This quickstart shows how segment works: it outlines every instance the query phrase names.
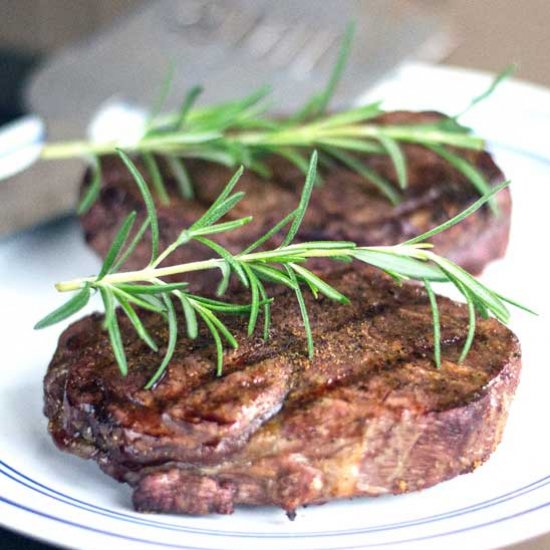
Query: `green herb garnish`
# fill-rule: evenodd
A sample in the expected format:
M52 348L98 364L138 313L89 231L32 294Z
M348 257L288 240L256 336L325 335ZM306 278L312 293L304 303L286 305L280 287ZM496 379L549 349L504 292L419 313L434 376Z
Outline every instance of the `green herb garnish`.
M341 304L349 304L349 299L305 267L308 259L321 257L341 261L360 261L380 269L398 281L417 280L425 285L433 311L435 362L441 364L439 318L436 300L431 287L432 282L452 283L466 299L469 309L470 328L460 359L465 358L472 343L475 330L475 311L485 316L491 314L504 323L510 319L505 302L519 305L495 293L452 262L434 253L425 240L455 225L484 205L497 193L507 186L507 182L495 187L463 212L438 227L404 243L393 246L361 247L352 242L328 241L293 243L305 214L316 178L317 152L312 154L303 191L297 208L265 234L240 253L233 254L207 237L211 235L232 230L247 224L253 218L245 217L225 222L219 222L244 196L243 192L233 192L243 169L238 171L207 211L190 227L182 230L174 243L159 252L158 222L152 196L145 181L129 157L120 150L119 154L135 179L145 202L147 218L138 229L133 239L127 244L136 219L134 211L123 221L98 275L59 283L55 286L60 292L77 291L69 301L39 322L35 328L43 328L72 316L87 304L92 292L100 292L105 311L104 324L110 338L115 358L123 375L127 374L127 364L114 305L119 304L140 337L155 352L158 347L139 318L138 310L146 309L165 316L169 327L167 351L155 374L146 387L151 388L162 376L174 352L179 329L173 300L180 301L184 313L188 338L196 338L201 320L209 330L217 348L217 374L222 375L223 359L223 342L234 348L239 344L221 318L221 314L248 314L248 335L254 334L260 315L264 318L263 334L265 339L269 337L271 299L265 283L281 284L295 291L305 330L309 358L314 356L314 343L302 289L309 289L315 296L321 294ZM167 283L165 277L212 269L221 271L218 295L223 295L233 274L250 290L250 303L242 304L210 299L189 292L187 282ZM185 245L192 240L197 241L216 253L216 257L206 260L159 267L178 247ZM147 229L151 234L151 259L147 266L137 271L119 271L142 238ZM281 244L272 250L258 250L270 237L283 232Z
M141 138L131 146L114 142L100 143L82 141L47 144L42 151L42 158L49 159L82 156L93 159L94 177L79 207L79 213L85 212L93 203L98 194L100 184L99 157L115 153L119 147L135 157L142 157L160 203L168 203L169 196L154 157L162 157L177 182L181 194L186 198L193 197L193 187L185 167L186 160L191 158L204 159L231 167L242 165L267 178L271 174L264 158L270 154L286 158L306 174L308 166L307 159L314 149L319 151L320 159L328 164L338 162L357 173L372 184L393 204L400 202L402 190L407 187L407 166L402 144L412 143L427 147L446 160L465 176L482 196L491 188L484 177L456 148L483 150L484 141L458 122L458 115L430 124L413 124L401 125L381 124L375 119L385 112L379 102L328 115L326 110L343 71L351 47L353 28L350 24L343 40L340 53L326 88L312 97L302 109L285 119L276 119L267 115L269 89L264 87L244 98L207 107L194 107L201 92L201 87L193 87L183 99L179 111L161 114L163 100L170 78L167 78ZM364 155L388 155L395 169L398 187L365 164ZM487 90L472 101L470 107L487 97L501 80L510 74L509 69L499 75ZM492 200L489 205L496 212L496 203Z

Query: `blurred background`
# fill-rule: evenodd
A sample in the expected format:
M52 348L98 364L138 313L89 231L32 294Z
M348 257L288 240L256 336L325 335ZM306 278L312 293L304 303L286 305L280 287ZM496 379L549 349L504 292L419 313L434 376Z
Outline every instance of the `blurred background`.
M547 29L550 18L550 3L545 0L529 0L522 2L511 0L485 0L478 2L459 0L402 0L396 4L408 10L412 6L438 13L446 18L458 34L456 48L444 59L445 63L496 71L513 60L520 64L517 76L543 84L550 85L550 67L544 57L536 54L550 50L550 34ZM136 0L0 0L0 10L2 22L0 26L0 47L2 54L2 71L6 66L6 55L19 54L32 58L50 53L72 41L81 40L117 17L136 9L144 1ZM363 1L365 11L375 2Z
M0 133L26 115L37 114L45 122L49 139L83 137L90 120L103 101L118 93L123 100L140 105L149 105L168 66L167 58L176 60L176 85L171 100L174 104L190 84L206 83L205 101L236 97L267 80L274 84L281 110L290 109L325 81L346 22L351 18L358 19L357 46L335 102L346 104L407 61L425 61L498 72L511 63L519 65L515 77L550 87L550 64L546 56L550 49L550 2L546 0L491 0L475 1L451 0L243 0L155 0L0 0ZM70 211L76 199L66 189L76 189L83 164L76 162L40 165L0 183L0 236ZM0 530L1 550L47 547ZM550 538L515 546L515 550L550 550ZM34 183L40 178L40 190Z

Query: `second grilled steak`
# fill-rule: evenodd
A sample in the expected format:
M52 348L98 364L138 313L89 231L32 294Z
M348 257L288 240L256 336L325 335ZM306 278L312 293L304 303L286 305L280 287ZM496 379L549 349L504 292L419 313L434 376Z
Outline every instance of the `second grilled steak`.
M121 378L99 315L87 316L64 331L45 379L45 410L53 439L61 449L96 461L106 473L134 487L134 504L137 510L193 514L231 513L235 504L279 505L291 515L298 506L343 498L419 490L471 470L486 460L500 441L520 371L520 347L514 334L494 319L478 319L476 337L465 363L457 363L468 329L468 308L444 298L437 299L441 316L442 368L434 367L432 314L425 291L412 285L399 286L374 269L344 269L330 274L327 281L348 295L353 303L345 306L306 296L317 351L313 360L307 360L304 331L295 297L289 290L276 295L270 343L246 336L246 319L234 318L228 321L241 347L225 352L223 377L215 376L215 347L204 329L196 341L181 338L163 380L149 392L142 388L158 366L159 356L139 340L126 318L120 317L121 330L128 357L129 375ZM144 315L146 327L160 345L166 342L166 322L157 314Z
M432 151L418 145L411 144L402 146L407 159L409 184L402 203L394 208L372 184L344 167L337 167L324 174L324 184L314 190L309 209L296 240L349 240L361 245L393 245L430 229L461 211L480 196L471 183L448 163ZM229 214L228 219L251 215L255 221L241 229L216 236L217 241L234 253L240 251L296 207L305 177L293 166L281 158L269 158L268 162L273 172L273 177L267 181L247 170L237 188L246 192L246 198ZM485 207L460 224L433 239L438 251L474 274L480 273L487 263L502 256L506 249L509 234L511 205L509 191L505 190L496 197L502 213L497 218ZM87 242L102 256L106 253L121 222L134 209L143 216L144 208L142 199L129 173L118 158L108 157L103 160L104 181L99 200L81 219ZM185 200L180 197L170 176L166 177L171 199L169 206L157 205L160 227L161 247L173 242L181 230L197 219L217 196L232 174L232 170L204 161L189 161L187 165L196 191L196 200ZM503 175L487 152L461 150L460 154L477 167L491 184L501 183ZM443 116L436 113L394 112L379 118L378 122L392 124L414 124L434 122ZM212 256L212 252L195 243L190 243L172 255L170 262L177 263L205 259ZM371 155L364 159L369 166L390 181L396 182L395 172L389 157L381 155ZM144 242L130 259L127 268L142 268L149 259L148 243ZM213 286L211 277L202 277L193 282L203 291Z

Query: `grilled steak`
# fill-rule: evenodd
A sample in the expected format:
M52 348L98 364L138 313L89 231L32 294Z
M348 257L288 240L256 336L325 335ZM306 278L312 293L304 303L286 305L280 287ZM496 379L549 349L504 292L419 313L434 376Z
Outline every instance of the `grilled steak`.
M324 176L324 184L315 190L297 240L350 240L362 245L392 245L417 235L441 223L465 208L480 196L469 181L433 152L420 146L411 144L403 146L408 164L409 185L402 203L395 208L365 179L343 167L336 167ZM217 236L218 242L233 252L240 251L296 207L303 184L304 176L285 160L271 157L268 161L274 176L266 181L247 170L238 186L247 196L230 215L229 219L253 214L254 222L241 229ZM483 208L459 225L434 238L438 251L473 273L479 273L488 262L502 256L507 246L510 222L510 193L506 189L497 196L502 212L498 218ZM104 180L99 200L81 220L87 242L102 256L106 253L123 218L133 210L143 214L143 202L134 182L119 159L111 157L103 160ZM160 223L161 241L163 247L173 242L181 230L197 219L217 196L232 174L232 170L204 161L189 161L186 165L195 184L196 200L184 200L177 193L174 181L166 175L171 199L170 206L157 205ZM477 167L492 184L501 182L504 177L487 152L461 150L461 154ZM427 123L442 118L438 113L396 112L382 116L378 121L392 124ZM193 243L177 250L169 261L179 263L212 257L212 252L199 244ZM396 178L391 161L384 155L370 155L364 160L370 167L394 183ZM127 268L140 268L147 264L149 257L148 243L144 241L127 264ZM212 285L212 279L201 275L193 281L203 291Z
M326 279L350 297L353 304L345 306L306 297L316 346L315 358L309 362L298 307L291 292L281 291L273 305L274 322L269 343L246 337L246 319L234 318L227 320L241 345L238 350L226 350L223 377L215 377L215 348L205 330L193 342L182 337L164 379L151 392L141 389L159 364L159 357L140 341L122 314L119 319L129 362L129 376L120 377L98 314L85 317L64 331L45 379L45 409L52 437L59 448L96 461L106 473L134 487L133 499L136 510L193 514L231 513L237 504L282 506L290 515L301 505L363 495L370 496L419 490L472 470L487 459L500 440L520 371L520 347L514 334L494 319L478 319L476 338L465 364L456 363L467 332L467 307L439 297L442 332L442 366L438 370L433 363L432 317L426 293L413 285L396 286L392 280L370 268L346 269L332 272ZM158 314L144 315L145 324L158 343L166 340L165 322Z

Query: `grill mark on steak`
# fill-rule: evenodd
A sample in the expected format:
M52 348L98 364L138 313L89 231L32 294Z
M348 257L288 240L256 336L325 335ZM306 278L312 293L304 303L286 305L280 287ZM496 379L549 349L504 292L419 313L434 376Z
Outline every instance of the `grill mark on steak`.
M415 144L402 144L407 161L409 185L399 206L392 207L376 188L342 165L324 175L324 184L315 189L298 236L296 240L350 240L362 245L392 245L417 235L441 223L464 209L479 197L471 183L434 152ZM254 221L243 228L216 236L218 242L235 254L265 232L296 207L303 185L303 174L286 160L270 156L267 161L274 175L267 181L246 170L238 185L247 195L226 218L232 219L253 214ZM440 253L474 273L479 273L488 262L504 255L508 240L511 204L509 190L504 190L496 197L502 213L496 218L485 207L461 223L433 239ZM102 256L106 253L123 219L134 209L142 220L146 212L137 187L118 158L107 157L102 160L104 178L99 200L81 219L87 242ZM184 200L178 194L176 185L159 158L162 170L165 174L171 201L169 206L157 205L162 248L174 241L181 230L201 215L217 196L232 174L230 169L204 161L189 160L187 167L195 184L196 196L195 200ZM459 150L460 154L480 170L492 185L502 182L503 175L488 153L483 151ZM377 122L392 124L419 124L440 120L443 115L435 113L394 112L381 116ZM170 263L182 263L211 257L212 251L192 241L171 255ZM397 185L394 167L390 159L383 155L369 155L363 159L369 166ZM187 275L196 290L206 291L212 289L219 278L217 273ZM132 269L142 268L149 260L149 244L146 238L130 259L127 268ZM326 269L332 263L318 260L315 268ZM275 237L266 246L279 244ZM83 186L84 190L90 179L88 175Z
M225 351L224 376L215 377L214 345L205 346L206 332L202 330L198 343L181 338L163 381L151 392L141 389L158 366L159 356L141 344L124 316L119 319L129 365L129 376L121 378L98 315L87 316L64 331L45 379L45 412L54 441L62 449L95 460L106 473L134 487L134 504L137 510L194 514L231 512L235 504L276 504L292 514L299 505L355 496L405 492L424 488L474 468L487 459L500 440L520 370L520 347L514 335L494 319L477 319L477 335L465 364L456 364L467 333L467 307L438 297L442 334L442 368L433 366L433 330L429 302L423 289L409 285L397 287L392 280L370 268L344 268L327 275L328 281L351 298L352 304L344 306L306 296L316 348L315 359L308 361L300 313L291 290L279 292L273 305L274 324L269 345L246 335L246 318L228 318L227 322L238 338L240 349ZM166 326L160 316L144 312L144 324L160 344L167 341Z

